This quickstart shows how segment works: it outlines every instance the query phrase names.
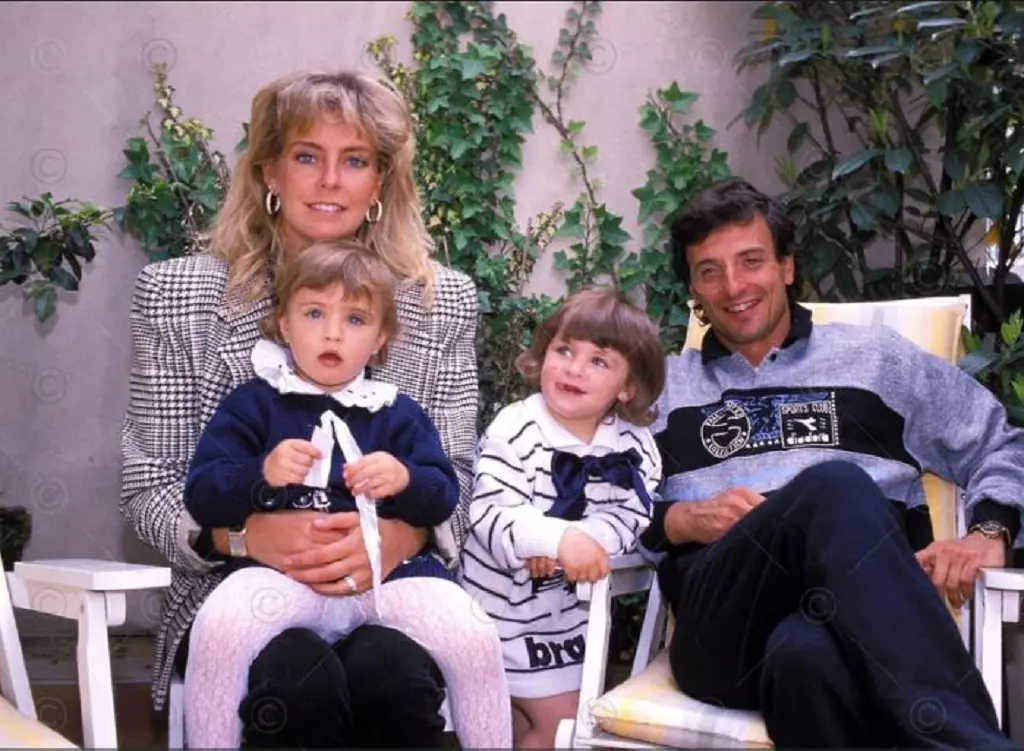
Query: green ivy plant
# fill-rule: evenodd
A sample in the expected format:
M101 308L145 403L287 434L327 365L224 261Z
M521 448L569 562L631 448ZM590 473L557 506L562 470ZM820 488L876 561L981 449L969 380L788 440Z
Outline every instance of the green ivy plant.
M10 227L0 226L0 286L12 283L22 287L24 299L31 304L36 319L41 323L47 322L56 311L59 290L74 292L78 290L83 271L82 266L95 258L95 231L107 226L112 212L89 203L68 199L56 201L49 191L36 198L9 203L6 209L22 218L22 226Z
M623 215L613 211L598 197L603 183L597 176L598 145L583 142L584 121L566 119L563 108L570 84L578 80L581 70L592 57L589 45L596 33L595 19L602 9L599 2L578 2L566 12L567 27L560 29L558 45L551 58L555 73L541 76L551 94L550 100L535 92L537 106L546 122L561 135L561 149L570 158L574 175L582 184L582 190L570 208L565 211L555 237L571 239L571 245L554 253L554 269L565 272L568 291L597 282L610 282L645 306L649 316L659 325L664 347L671 352L681 349L689 316L688 291L676 281L668 245L668 225L671 215L703 188L730 174L726 154L710 145L717 132L702 121L687 122L698 94L682 91L676 82L649 95L639 111L641 128L647 133L656 155L645 184L631 193L639 202L637 219L644 233L640 247L630 251L631 235L622 228Z
M647 172L645 184L632 192L639 202L638 222L644 232L640 251L623 257L618 272L620 285L624 290L643 289L648 315L659 324L663 343L667 352L678 352L684 344L689 316L689 292L675 277L669 245L670 218L694 196L712 184L731 175L726 153L712 146L716 131L702 120L686 121L699 98L697 93L682 91L674 81L670 86L656 91L640 109L640 125L647 133L655 149L655 166Z
M578 120L566 121L563 106L571 83L578 79L584 63L593 59L589 44L596 35L596 26L593 19L601 10L601 3L585 0L567 11L566 18L569 26L560 30L558 44L551 58L556 74L541 75L554 100L550 102L537 91L531 92L544 118L561 136L561 149L572 158L574 175L583 183L583 189L571 207L566 210L555 236L573 240L569 248L556 251L553 258L555 270L567 272L566 285L569 293L585 285L614 280L617 260L626 254L626 245L631 236L621 228L622 216L614 213L597 196L602 184L592 170L598 156L598 146L581 142L586 123Z
M513 181L522 164L522 148L526 134L532 131L533 93L538 75L530 51L518 42L503 14L494 15L491 2L413 2L408 16L412 23L414 69L394 62L394 38L385 36L372 41L367 50L385 75L403 92L413 113L417 140L417 179L421 189L425 220L447 264L468 274L477 285L481 318L478 328L481 427L486 425L503 405L526 395L525 387L515 370L515 361L539 320L546 316L557 302L549 297L523 294L538 256L552 239L560 212L559 206L530 220L524 230L516 223Z
M123 151L127 164L117 177L132 182L125 205L115 209L114 217L121 229L137 239L150 261L158 261L195 252L199 246L199 239L220 206L231 178L223 155L210 146L212 131L196 118L185 118L173 98L175 89L168 83L165 64L159 63L153 67L157 114L160 120L159 135L152 128L153 111L147 112L140 121L148 137L135 136L128 140Z

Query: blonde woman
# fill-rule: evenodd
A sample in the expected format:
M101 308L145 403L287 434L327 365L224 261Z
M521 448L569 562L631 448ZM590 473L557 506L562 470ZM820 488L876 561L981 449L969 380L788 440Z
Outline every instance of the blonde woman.
M252 514L242 529L201 529L184 508L183 485L200 433L226 394L254 377L250 354L260 335L260 322L272 307L272 284L279 266L317 241L357 238L371 248L401 280L396 298L400 330L390 347L386 364L370 368L369 377L391 383L421 404L436 427L460 482L459 506L448 522L429 531L393 518L380 520L384 574L430 545L447 565L454 565L464 535L477 433L476 290L470 279L431 260L432 244L422 222L413 172L414 141L407 107L395 90L363 74L301 74L274 81L259 91L252 102L248 146L240 159L205 253L149 265L138 276L131 311L133 353L130 402L123 429L121 513L143 541L160 551L174 568L157 641L153 695L157 710L165 704L172 673L184 674L190 627L202 604L223 577L223 560L244 557L280 571L320 593L341 596L366 592L372 579L356 512L326 514L315 510ZM332 645L307 629L288 629L272 640L249 666L249 693L238 708L243 719L243 745L285 747L438 747L443 744L442 681L438 668L422 648L398 631L368 624Z

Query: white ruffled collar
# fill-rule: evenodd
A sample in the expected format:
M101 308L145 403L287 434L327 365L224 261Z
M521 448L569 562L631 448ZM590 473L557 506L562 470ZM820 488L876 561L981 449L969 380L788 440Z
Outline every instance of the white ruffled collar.
M362 373L345 388L334 392L329 392L316 385L303 380L295 371L292 358L289 350L267 339L260 339L252 349L251 360L256 375L271 385L281 394L294 393L330 396L346 407L358 407L374 412L391 405L397 396L397 387L391 384L369 379Z

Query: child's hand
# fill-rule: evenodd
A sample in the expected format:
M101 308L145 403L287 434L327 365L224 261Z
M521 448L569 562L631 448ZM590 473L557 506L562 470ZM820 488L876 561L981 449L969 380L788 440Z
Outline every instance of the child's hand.
M411 481L406 466L392 455L385 452L374 452L363 457L357 461L344 467L343 476L349 490L355 495L363 494L371 498L378 499L390 497L405 490Z
M305 479L315 460L321 458L321 453L317 447L309 441L301 439L287 439L280 442L265 459L263 466L263 473L265 481L272 487L281 487L291 484L301 484Z
M585 533L570 526L563 534L558 547L558 560L564 570L567 580L575 582L594 582L606 576L610 569L609 558L605 549L595 540Z
M557 570L558 564L558 560L544 556L530 557L526 561L532 579L544 579L550 577Z

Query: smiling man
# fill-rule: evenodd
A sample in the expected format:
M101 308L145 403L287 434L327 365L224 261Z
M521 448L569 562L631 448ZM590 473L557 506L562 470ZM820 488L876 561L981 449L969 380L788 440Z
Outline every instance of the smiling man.
M665 483L643 546L658 565L659 582L677 620L669 650L674 678L686 694L717 705L760 711L777 747L1016 747L999 731L991 701L939 593L959 606L969 597L979 566L1002 566L1019 534L1024 503L1024 432L1008 425L1004 409L983 385L887 328L833 324L813 327L809 310L794 302L797 283L791 222L769 198L740 179L729 179L699 194L673 221L674 265L710 328L700 348L667 358L667 380L654 429L663 458ZM929 470L964 488L971 530L963 539L933 543L921 479Z

